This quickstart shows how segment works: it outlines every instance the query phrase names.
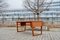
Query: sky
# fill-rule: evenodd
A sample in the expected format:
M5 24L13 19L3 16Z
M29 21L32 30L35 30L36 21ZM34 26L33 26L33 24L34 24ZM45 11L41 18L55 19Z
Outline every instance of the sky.
M6 2L8 5L8 9L23 9L24 8L23 5L23 1L25 0L6 0Z
M5 1L8 5L7 9L24 9L24 8L23 4L24 0L5 0ZM56 2L56 1L60 1L58 0L52 0Z

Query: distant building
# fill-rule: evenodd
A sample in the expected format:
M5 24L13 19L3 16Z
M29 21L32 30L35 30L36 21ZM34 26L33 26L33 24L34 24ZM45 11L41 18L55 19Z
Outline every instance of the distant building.
M3 16L0 12L0 21L4 20L5 21L17 21L18 19L21 20L27 20L28 19L29 20L34 18L34 17L33 13L28 10L2 10L4 11L0 11L1 12L3 12ZM60 2L54 2L51 4L52 5L48 7L47 10L46 10L40 14L40 16L43 21L47 21L47 20L52 22L56 21L56 22L60 21ZM4 15L4 19L3 17Z

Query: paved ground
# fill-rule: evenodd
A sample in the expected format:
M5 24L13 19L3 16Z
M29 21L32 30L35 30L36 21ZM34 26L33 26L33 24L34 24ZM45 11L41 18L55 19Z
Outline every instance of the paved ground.
M24 32L16 32L16 28L0 28L0 40L60 40L60 29L58 30L59 29L54 30L56 29L49 31L43 31L43 34L38 36L34 36L34 38L31 33L32 33L31 30L29 32L28 30Z

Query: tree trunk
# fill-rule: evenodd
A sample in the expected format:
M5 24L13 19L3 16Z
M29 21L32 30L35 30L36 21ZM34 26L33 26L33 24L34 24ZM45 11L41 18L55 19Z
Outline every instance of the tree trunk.
M35 16L35 12L34 15L34 21L36 21Z
M39 21L39 13L37 13L37 21Z

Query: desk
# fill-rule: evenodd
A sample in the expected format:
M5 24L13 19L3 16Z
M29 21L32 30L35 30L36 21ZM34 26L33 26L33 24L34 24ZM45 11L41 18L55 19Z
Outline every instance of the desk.
M17 32L21 32L23 31L18 31L18 25L25 26L25 30L24 31L26 30L26 25L27 27L26 23L30 23L30 25L32 29L32 34L34 37L34 28L38 26L41 27L41 33L42 35L42 30L43 22L41 21L18 21L16 22L17 28Z

